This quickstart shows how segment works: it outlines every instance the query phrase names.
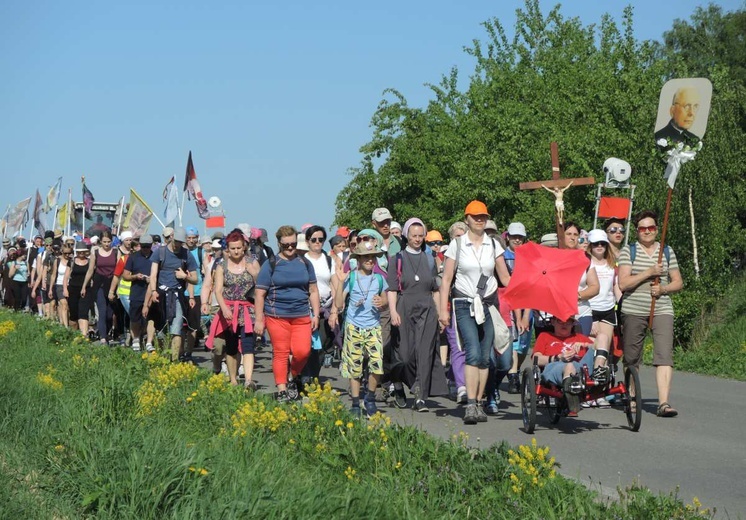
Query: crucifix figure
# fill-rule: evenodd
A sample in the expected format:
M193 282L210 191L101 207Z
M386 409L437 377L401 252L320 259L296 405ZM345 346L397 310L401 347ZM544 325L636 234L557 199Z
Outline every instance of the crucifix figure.
M551 193L555 196L555 209L558 221L560 225L564 225L564 204L563 197L564 191L570 187L574 183L571 181L568 185L561 189L559 187L549 188L546 185L542 184L543 188Z
M591 185L596 183L595 178L591 177L564 179L560 177L560 171L558 149L557 143L553 141L550 145L552 172L552 179L547 181L541 181L523 182L518 185L521 190L530 190L544 188L551 192L555 195L555 223L559 248L564 248L564 231L563 227L564 221L564 212L565 208L563 198L565 190L572 185Z

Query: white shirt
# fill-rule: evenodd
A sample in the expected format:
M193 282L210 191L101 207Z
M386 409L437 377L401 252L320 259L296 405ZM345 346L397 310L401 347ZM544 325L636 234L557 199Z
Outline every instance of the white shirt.
M498 284L495 275L495 260L504 254L504 250L497 240L490 239L487 235L483 235L482 244L478 247L473 244L467 233L452 241L445 254L446 258L456 259L457 249L456 241L461 241L457 270L455 274L455 290L471 298L477 297L477 284L482 274L489 277L484 296L493 295L497 290Z
M590 305L593 311L607 311L614 308L616 302L613 287L615 275L615 269L607 265L594 265L600 284L600 291L598 295L590 299Z
M322 253L319 258L315 259L308 254L304 256L313 266L315 272L316 278L320 301L326 301L331 295L331 286L330 284L332 272L329 268L326 255ZM332 267L334 266L333 259L332 260Z
M587 317L592 315L592 309L589 300L583 299L578 301L578 313L575 318ZM585 290L587 287L587 276L588 270L592 269L595 268L591 265L587 271L584 271L579 283L578 292Z

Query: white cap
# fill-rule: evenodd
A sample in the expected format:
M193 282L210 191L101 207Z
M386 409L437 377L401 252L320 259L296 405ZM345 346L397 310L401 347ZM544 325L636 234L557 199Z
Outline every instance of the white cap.
M211 245L212 249L222 249L222 244L220 240L218 239L214 239L216 240L213 240Z
M512 222L508 227L508 235L521 236L526 237L527 235L525 227L522 223L518 222Z
M298 233L297 236L297 245L296 249L299 251L308 251L309 249L306 240L305 234L303 233Z
M541 245L551 247L558 247L557 233L550 233L542 236L540 242Z
M390 230L397 229L402 230L402 227L400 223L395 221L392 221L390 226Z
M240 223L235 227L238 229L247 237L251 237L251 226L247 223Z
M122 232L120 236L120 238L122 241L133 238L133 234L131 231L127 230L123 232Z
M96 235L95 235L90 238L90 243L93 244L97 244L99 241L99 237Z
M588 234L588 242L593 243L602 242L609 243L608 237L606 232L600 229L592 229Z

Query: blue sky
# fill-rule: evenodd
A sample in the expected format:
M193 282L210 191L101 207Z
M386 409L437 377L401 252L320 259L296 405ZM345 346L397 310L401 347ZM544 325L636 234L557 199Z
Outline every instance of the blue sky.
M412 106L424 106L431 95L424 83L435 83L455 65L464 80L473 69L473 61L461 50L475 38L485 39L480 23L495 16L512 32L518 0L332 2L328 1L238 2L136 1L122 3L3 0L0 4L0 143L1 210L41 189L42 195L62 175L64 193L72 186L74 199L79 200L81 174L98 201L114 202L134 187L158 214L162 212L161 192L172 174L182 186L188 152L192 149L197 176L206 197L220 196L230 225L242 222L269 229L271 236L279 225L311 222L327 226L333 221L335 196L348 181L347 169L360 163L359 147L370 139L369 121L386 87L400 90ZM658 40L676 18L688 19L700 1L633 1L637 38ZM598 22L605 11L618 20L627 2L578 0L564 2L563 15L580 17L585 24ZM183 224L202 226L192 202L187 203ZM729 11L741 7L741 1L717 2ZM542 9L547 12L556 2L541 2ZM149 231L161 231L155 221Z

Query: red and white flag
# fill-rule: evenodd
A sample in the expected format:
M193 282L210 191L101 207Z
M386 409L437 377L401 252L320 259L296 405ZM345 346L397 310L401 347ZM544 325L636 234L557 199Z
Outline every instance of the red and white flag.
M209 218L209 211L207 207L207 203L202 193L201 188L197 180L195 170L193 164L191 150L189 153L185 179L184 190L187 194L189 200L195 200L198 213L201 219L205 219Z

